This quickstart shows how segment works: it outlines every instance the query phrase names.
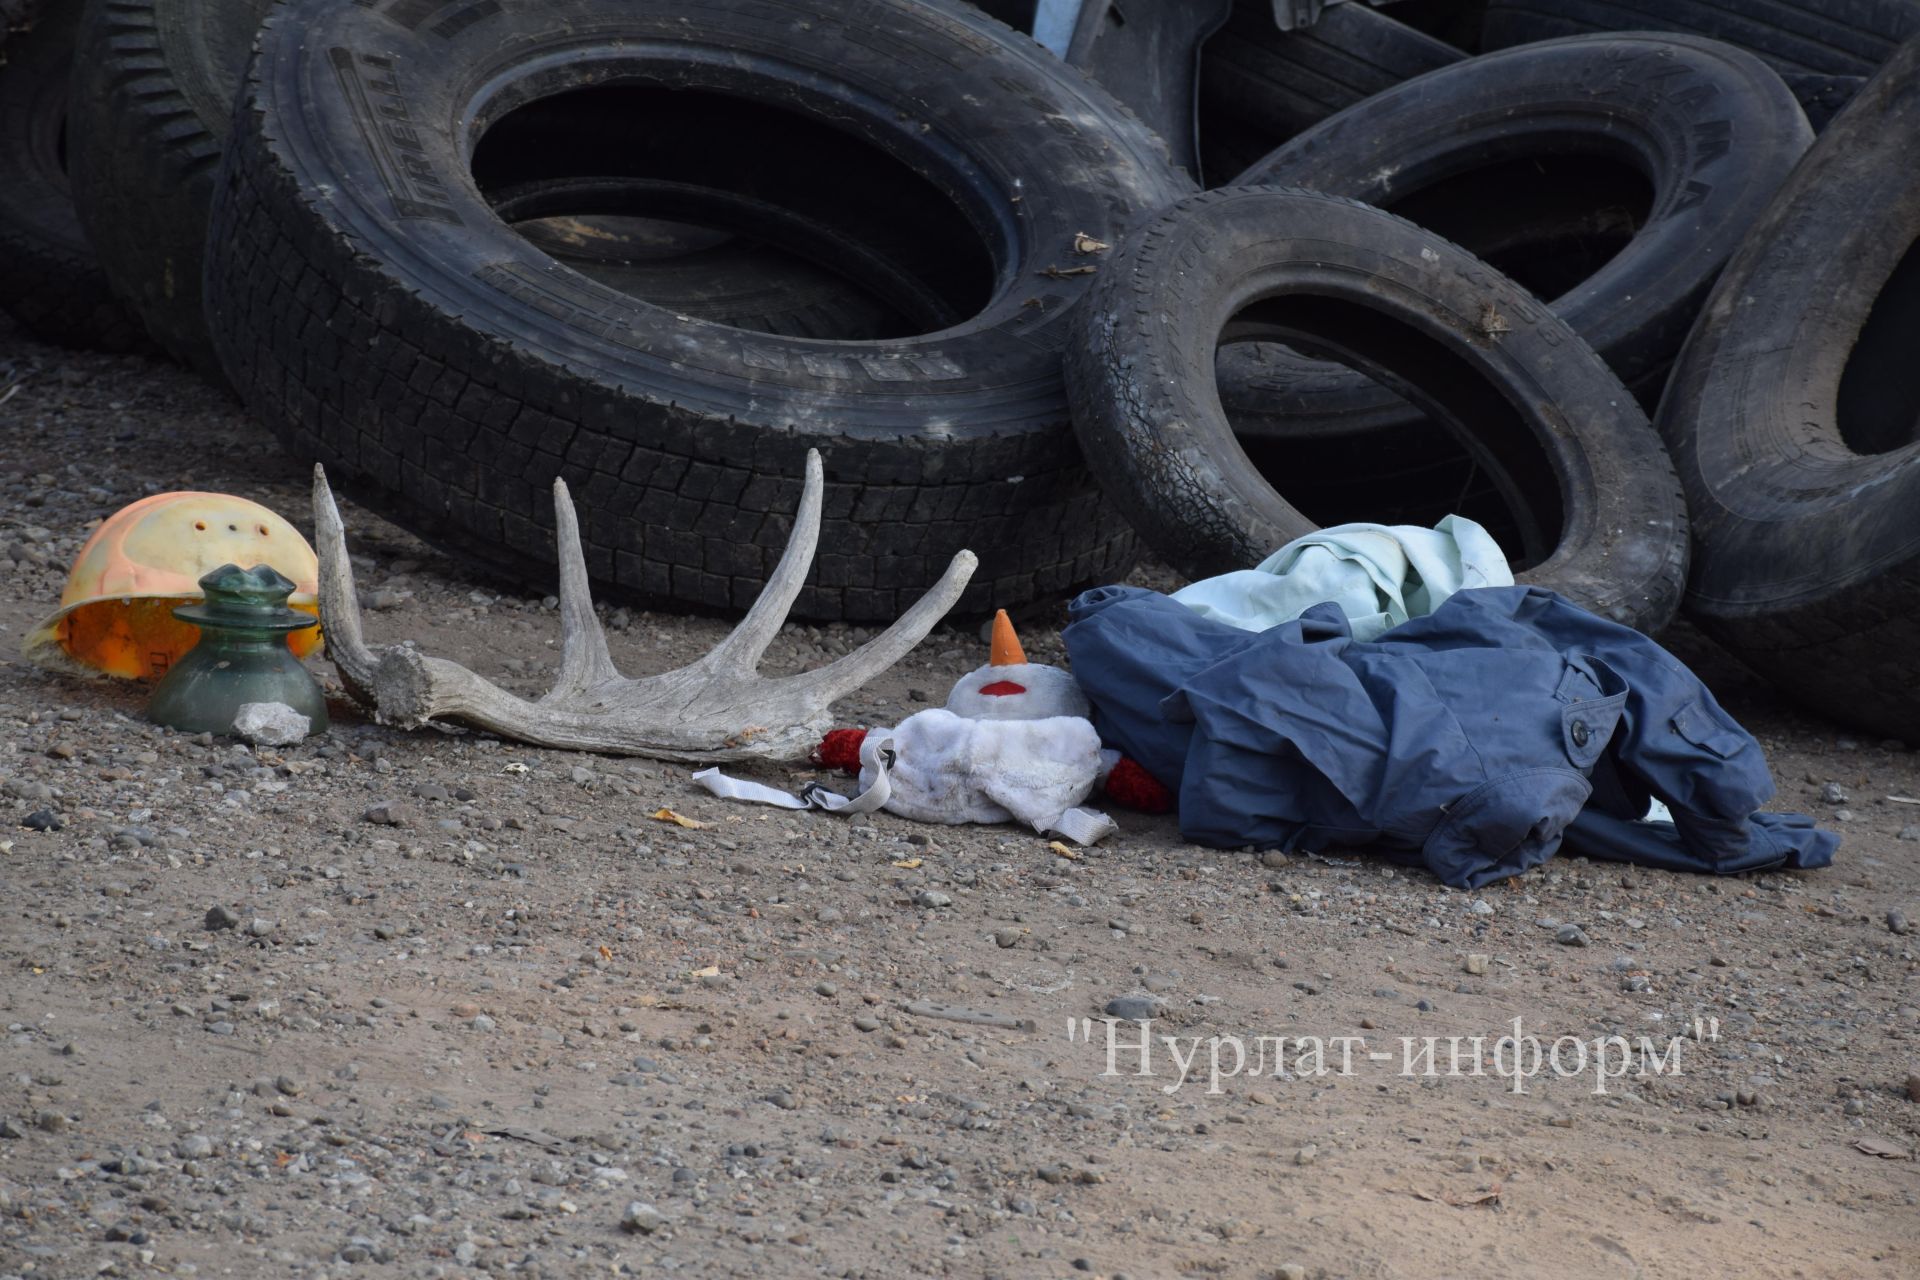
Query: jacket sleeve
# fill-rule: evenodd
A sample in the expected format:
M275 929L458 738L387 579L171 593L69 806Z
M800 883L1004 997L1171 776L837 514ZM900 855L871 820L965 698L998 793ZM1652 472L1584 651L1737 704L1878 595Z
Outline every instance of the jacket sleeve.
M1761 744L1725 711L1701 681L1681 661L1642 633L1594 616L1553 593L1530 590L1521 605L1526 620L1564 650L1597 656L1625 679L1630 694L1608 755L1630 786L1642 787L1670 807L1673 824L1645 823L1588 810L1568 831L1568 844L1577 851L1603 857L1621 857L1685 870L1730 873L1770 866L1813 867L1829 865L1839 840L1833 833L1817 830L1808 817L1760 812L1775 790Z

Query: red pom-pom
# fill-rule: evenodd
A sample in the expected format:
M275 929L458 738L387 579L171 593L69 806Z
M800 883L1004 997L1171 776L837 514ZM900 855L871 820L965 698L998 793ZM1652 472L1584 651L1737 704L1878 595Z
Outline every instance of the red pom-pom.
M1139 812L1158 814L1170 812L1174 807L1174 799L1170 790L1145 770L1140 764L1128 757L1122 757L1107 776L1104 786L1107 796L1116 805Z
M822 766L853 774L860 773L860 752L867 730L861 729L836 729L828 732L812 753L812 759Z

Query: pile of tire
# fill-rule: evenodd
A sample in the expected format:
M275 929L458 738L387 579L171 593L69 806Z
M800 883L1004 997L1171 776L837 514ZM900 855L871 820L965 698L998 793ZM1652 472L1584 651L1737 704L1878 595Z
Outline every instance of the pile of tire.
M1428 523L1454 511L1487 525L1527 580L1652 632L1683 608L1750 663L1839 720L1920 737L1908 592L1920 575L1920 366L1898 357L1920 310L1920 178L1906 159L1920 87L1920 0L1386 0L1283 7L1266 0L1053 3L787 0L17 0L0 71L0 305L41 338L122 350L156 347L229 387L285 446L415 531L502 574L544 587L552 571L547 487L558 474L578 497L589 570L609 597L727 611L753 600L783 550L806 450L825 455L828 511L801 616L862 622L897 616L964 546L982 562L962 609L1017 607L1122 575L1144 548L1191 576L1247 566L1314 526L1353 519Z
M1338 519L1428 523L1451 511L1481 519L1506 546L1520 576L1651 632L1682 610L1735 654L1815 711L1886 737L1920 739L1920 365L1902 358L1920 324L1920 5L1907 0L1694 0L1658 5L1597 0L1507 0L1375 10L1341 3L1310 28L1280 31L1267 4L1246 0L1202 53L1198 148L1207 185L1135 234L1102 270L1066 358L1086 458L1151 549L1191 577L1251 566L1287 540Z
M848 6L817 0L540 0L87 0L51 0L67 31L33 31L72 74L63 165L42 184L86 230L97 268L161 347L227 384L293 453L321 461L348 491L497 573L551 584L553 476L577 495L588 567L606 595L727 611L750 605L783 552L808 449L824 455L827 506L814 575L794 612L814 619L891 620L918 598L962 547L981 558L964 608L1040 601L1127 572L1137 539L1079 458L1060 363L1095 252L1191 189L1158 138L1091 80L972 5L898 0ZM30 288L0 288L0 302L28 322Z

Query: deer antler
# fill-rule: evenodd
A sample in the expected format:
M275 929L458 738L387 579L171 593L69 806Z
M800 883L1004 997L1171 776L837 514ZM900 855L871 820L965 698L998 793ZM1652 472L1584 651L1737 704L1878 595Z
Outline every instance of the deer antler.
M916 645L959 599L978 561L970 550L957 552L943 578L881 635L824 668L784 678L762 678L757 664L783 623L809 572L819 534L824 479L819 454L809 450L803 494L786 551L755 605L721 644L691 666L635 681L616 671L591 600L575 511L563 481L554 484L563 640L561 672L553 690L535 702L517 697L456 663L398 646L371 646L366 642L341 519L322 467L315 466L313 498L319 561L320 610L327 652L353 696L372 708L378 721L410 729L433 719L448 718L541 746L704 762L757 758L792 759L804 756L830 725L829 705L887 670Z

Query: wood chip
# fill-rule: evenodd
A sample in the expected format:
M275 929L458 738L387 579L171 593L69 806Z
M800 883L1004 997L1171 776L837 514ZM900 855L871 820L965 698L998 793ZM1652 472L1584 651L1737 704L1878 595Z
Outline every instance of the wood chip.
M657 820L669 822L686 829L704 829L707 824L703 822L687 817L669 808L662 807L651 816Z

